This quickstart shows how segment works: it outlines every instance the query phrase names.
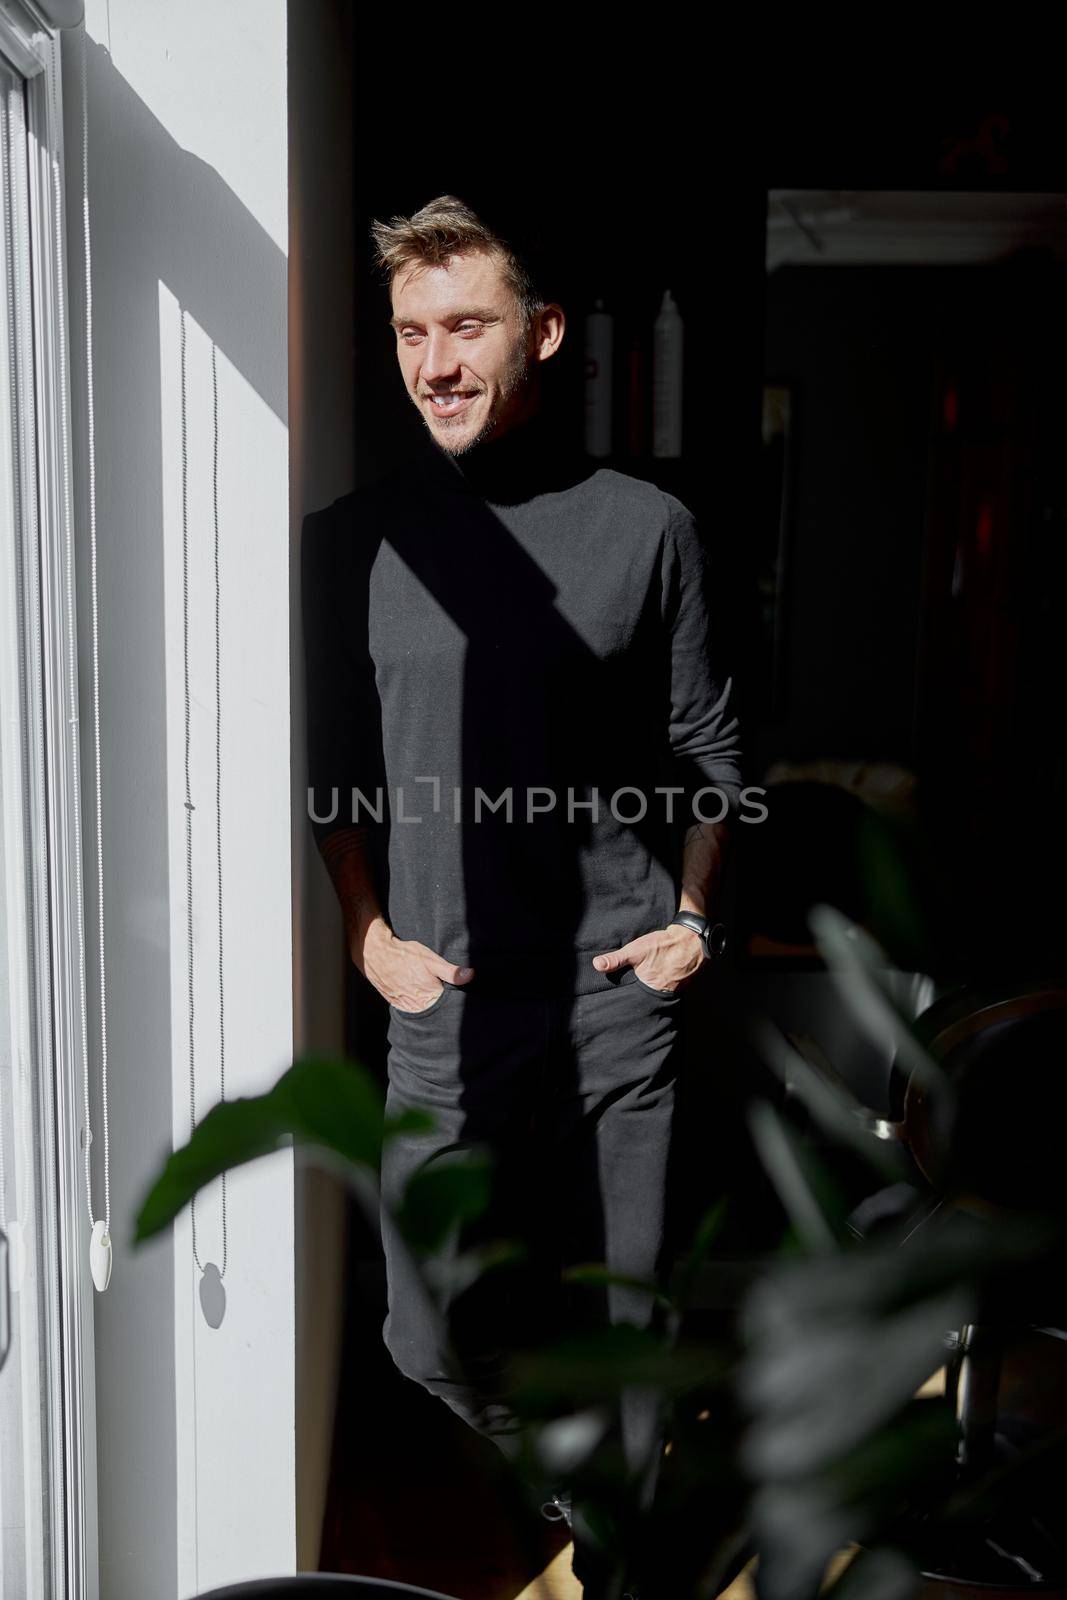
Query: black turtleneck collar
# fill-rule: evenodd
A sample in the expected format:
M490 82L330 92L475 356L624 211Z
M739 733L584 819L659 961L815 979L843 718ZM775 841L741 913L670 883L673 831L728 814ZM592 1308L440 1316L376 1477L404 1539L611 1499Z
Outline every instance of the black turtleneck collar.
M593 467L573 448L557 419L543 410L496 438L491 436L468 451L453 456L431 439L430 454L437 478L444 486L461 494L470 494L493 504L515 504L546 492L566 488L588 477Z

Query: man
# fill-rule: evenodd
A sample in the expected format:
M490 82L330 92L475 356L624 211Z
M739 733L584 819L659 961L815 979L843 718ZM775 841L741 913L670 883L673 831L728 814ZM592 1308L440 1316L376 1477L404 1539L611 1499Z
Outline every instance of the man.
M493 1207L462 1245L534 1229L552 1266L602 1260L617 1274L648 1281L664 1272L667 1175L684 990L717 949L716 902L729 813L736 811L741 779L731 684L714 670L704 549L686 507L651 484L580 460L544 402L542 369L561 347L566 319L517 249L459 199L443 195L409 217L373 226L379 261L387 276L400 377L430 436L426 458L307 519L303 553L310 807L313 830L341 902L352 961L389 1005L388 1111L416 1104L433 1112L437 1132L389 1143L382 1172L388 1299L385 1339L397 1365L508 1451L516 1425L495 1383L505 1352L524 1337L535 1309L506 1297L500 1272L454 1298L452 1334L464 1368L455 1372L397 1240L389 1210L418 1166L473 1142L497 1153ZM633 1473L655 1455L656 1413L639 1394L625 1397L619 1421L620 1451ZM650 1324L651 1296L615 1284L575 1302L572 1315ZM575 1568L593 1594L592 1561L576 1531Z

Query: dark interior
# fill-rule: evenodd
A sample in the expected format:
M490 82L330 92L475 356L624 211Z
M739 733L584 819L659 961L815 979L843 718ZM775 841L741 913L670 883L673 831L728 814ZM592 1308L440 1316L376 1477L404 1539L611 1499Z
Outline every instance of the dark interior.
M744 1042L741 1020L753 1008L817 1034L823 975L805 927L808 905L827 898L873 928L902 972L934 973L940 984L1063 974L1065 755L1062 640L1067 629L1067 390L1062 381L1064 240L1031 233L973 261L946 261L930 228L931 259L842 261L816 246L767 272L769 194L800 192L1018 197L1057 190L1056 140L1038 115L975 105L894 119L851 112L845 140L839 114L763 114L733 140L729 160L697 111L648 125L629 147L596 106L491 147L427 140L419 125L382 138L390 98L372 50L356 63L357 480L370 481L425 443L396 371L385 291L371 270L368 224L452 191L538 241L569 324L548 394L582 439L582 317L599 296L616 317L616 346L648 365L650 328L664 290L671 288L686 324L685 441L680 461L654 459L618 357L613 466L666 487L696 514L718 575L723 629L741 693L749 783L764 784L776 763L793 772L766 827L740 840L732 888L734 943L722 973L692 997L691 1076L679 1213L683 1226L725 1190L733 1199L723 1252L742 1257L770 1246L782 1224L744 1130L741 1106L764 1069ZM365 1571L481 1597L515 1595L546 1562L560 1537L522 1512L490 1448L395 1372L379 1340L385 1301L377 1247L354 1208L350 1217L346 1346L322 1568ZM350 1052L383 1072L385 1011L351 973L346 1038ZM883 764L907 775L905 799L881 812L813 763ZM864 869L863 830L870 828L915 871L915 899L897 904ZM888 1096L890 1064L857 1052L833 1064L876 1109ZM762 433L765 385L790 394L789 446Z

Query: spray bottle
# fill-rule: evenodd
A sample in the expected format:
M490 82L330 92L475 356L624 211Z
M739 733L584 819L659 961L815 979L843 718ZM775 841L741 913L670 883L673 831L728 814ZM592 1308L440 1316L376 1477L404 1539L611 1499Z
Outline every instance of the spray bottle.
M653 456L659 458L676 458L681 456L684 358L684 324L669 288L665 293L653 330Z

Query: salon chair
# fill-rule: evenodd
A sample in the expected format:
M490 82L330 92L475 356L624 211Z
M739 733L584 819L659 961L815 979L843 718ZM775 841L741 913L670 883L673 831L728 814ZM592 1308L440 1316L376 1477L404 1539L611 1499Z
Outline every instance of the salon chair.
M1036 983L985 995L962 989L942 997L917 1020L916 1030L954 1088L958 1108L949 1149L943 1145L929 1097L915 1077L894 1060L890 1086L894 1120L870 1117L871 1134L899 1139L911 1160L914 1180L866 1199L852 1215L856 1233L864 1233L891 1222L910 1235L946 1203L972 1205L991 1215L1046 1217L1061 1228L1067 1221L1067 1187L1063 1179L1063 1087L1067 1080L1067 989L1056 983ZM1046 1252L1032 1266L1024 1262L983 1285L976 1321L947 1336L946 1395L958 1423L957 1471L962 1486L1016 1457L1026 1439L1011 1438L998 1405L1002 1361L1009 1337L1029 1328L1056 1339L1067 1340L1067 1282L1061 1244L1054 1264ZM974 1527L952 1535L933 1530L919 1558L929 1583L956 1586L955 1593L1063 1593L1067 1584L1067 1541L1039 1504L995 1527Z

